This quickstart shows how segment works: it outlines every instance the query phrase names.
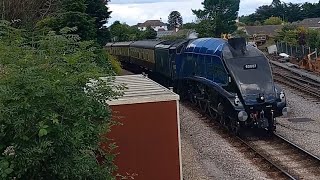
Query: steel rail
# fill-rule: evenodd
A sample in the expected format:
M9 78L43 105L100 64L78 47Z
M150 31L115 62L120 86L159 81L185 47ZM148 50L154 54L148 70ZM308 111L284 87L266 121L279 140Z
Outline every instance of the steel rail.
M320 99L320 95L319 91L314 89L311 87L306 86L300 83L295 83L297 82L287 77L283 76L277 76L279 77L275 77L274 80L286 85L290 86L291 87L299 90L303 92L311 95L315 97ZM294 83L294 84L287 82L290 81ZM283 79L285 80L282 80ZM285 81L286 80L288 81ZM297 85L299 86L296 86Z
M279 134L275 132L274 131L274 136L289 144L291 146L304 153L307 154L307 155L315 160L320 162L320 157L315 155L308 151L297 145L291 141L287 139Z
M236 138L248 147L254 152L257 154L270 164L277 169L284 175L288 178L292 180L296 180L299 178L296 178L296 177L292 175L283 168L278 165L271 160L265 155L261 153L249 143L245 140L237 136L236 137Z

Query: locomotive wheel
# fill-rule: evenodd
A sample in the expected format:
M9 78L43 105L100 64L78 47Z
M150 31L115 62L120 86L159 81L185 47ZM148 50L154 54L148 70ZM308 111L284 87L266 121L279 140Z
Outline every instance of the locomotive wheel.
M208 101L205 99L201 100L199 100L199 104L200 110L204 113L206 113L208 109Z
M225 119L223 115L219 115L219 123L224 127L226 127L226 123Z
M240 134L240 123L237 121L233 119L230 121L230 125L232 134L236 135L236 136Z
M219 115L219 119L218 119L221 125L225 126L226 125L226 121L224 115L224 108L222 104L220 102L218 105L217 111L218 110Z
M191 103L196 106L198 102L197 103L196 95L191 91L189 91L188 94L188 98Z
M215 120L217 120L218 116L217 112L216 112L211 104L212 103L209 103L208 110L210 117L214 119Z
M269 126L267 130L267 133L270 135L272 135L276 129L276 128L272 122L270 125L269 123Z

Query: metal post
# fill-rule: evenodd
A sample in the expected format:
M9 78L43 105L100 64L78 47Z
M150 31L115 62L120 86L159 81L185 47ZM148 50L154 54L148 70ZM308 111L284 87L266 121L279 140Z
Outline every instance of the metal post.
M302 44L302 53L303 57L305 54L304 50L305 50L304 46Z
M291 52L291 56L293 56L292 53L292 46L290 46Z

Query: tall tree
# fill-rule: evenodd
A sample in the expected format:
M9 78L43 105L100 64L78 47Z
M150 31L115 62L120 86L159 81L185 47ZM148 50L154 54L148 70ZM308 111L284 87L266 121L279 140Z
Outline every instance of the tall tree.
M172 11L169 15L168 20L168 22L170 29L173 29L181 27L183 24L183 19L180 13L181 12L176 11Z
M86 6L87 4L86 12L89 16L95 19L95 24L96 32L97 38L96 36L97 41L100 45L104 45L107 41L110 41L110 33L108 29L103 25L107 24L109 17L110 19L110 15L112 12L108 10L107 4L109 0L86 0Z
M200 37L207 36L221 37L222 32L223 33L231 33L235 31L237 29L235 20L237 19L239 8L240 0L223 0L225 1L217 0L203 0L205 1L201 3L204 7L204 10L192 10L193 12L201 22L200 21L200 26L198 26L197 31L199 31L199 35Z

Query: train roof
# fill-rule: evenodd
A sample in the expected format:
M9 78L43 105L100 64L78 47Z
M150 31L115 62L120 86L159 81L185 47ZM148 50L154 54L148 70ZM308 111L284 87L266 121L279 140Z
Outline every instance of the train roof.
M104 46L108 47L111 47L114 43L112 42L113 43L108 43Z
M128 46L134 42L135 41L130 41L126 42L116 42L111 46Z
M164 41L154 40L144 40L142 41L136 41L131 44L130 43L130 47L134 47L143 48L151 49L155 48L156 45Z
M223 47L227 42L226 40L217 38L199 38L194 40L189 43L185 50L186 53L196 53L212 55L214 54L217 55L221 55L221 54Z
M240 57L251 57L264 56L264 54L258 49L250 45L246 44L245 40L239 42L239 38L234 40L230 40L228 41L223 39L217 38L200 38L194 40L190 42L186 48L185 52L188 53L197 53L207 55L215 55L219 56L223 55L225 59L230 59ZM242 45L240 44L243 43L242 46L245 47L245 51L243 52L238 48ZM238 49L234 49L234 43L236 43L235 46Z
M175 49L181 45L182 44L190 40L182 39L178 39L180 40L171 40L162 42L154 47L156 48L171 49Z

